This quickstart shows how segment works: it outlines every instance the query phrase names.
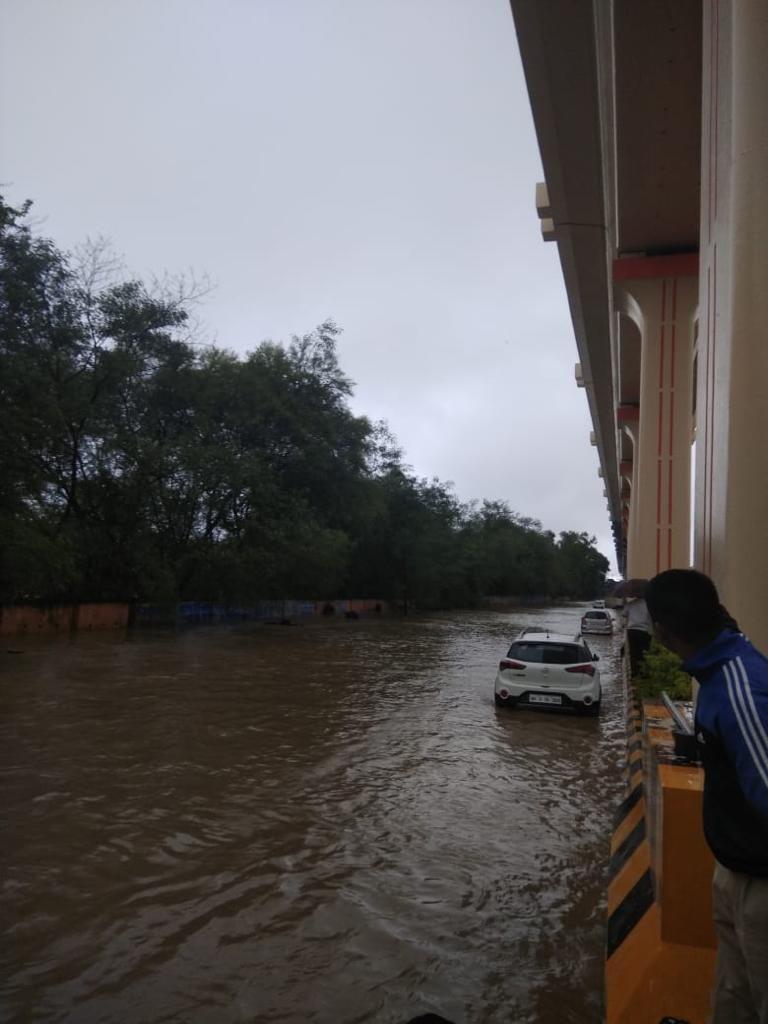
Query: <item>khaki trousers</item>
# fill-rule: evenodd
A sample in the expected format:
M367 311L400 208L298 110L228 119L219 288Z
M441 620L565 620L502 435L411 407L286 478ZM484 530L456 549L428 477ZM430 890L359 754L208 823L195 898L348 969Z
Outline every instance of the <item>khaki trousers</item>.
M713 994L711 1024L768 1024L768 879L738 874L717 863L713 881L713 913L718 942L715 988Z

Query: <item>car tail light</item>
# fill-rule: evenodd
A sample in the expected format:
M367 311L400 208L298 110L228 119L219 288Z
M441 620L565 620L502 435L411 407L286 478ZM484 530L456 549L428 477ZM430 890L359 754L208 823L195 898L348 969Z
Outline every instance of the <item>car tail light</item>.
M509 659L502 659L499 664L499 670L501 671L510 669L517 670L525 670L526 665L523 663Z
M586 663L584 664L574 665L566 668L565 671L571 673L582 673L590 676L594 676L596 671L594 665L590 663Z

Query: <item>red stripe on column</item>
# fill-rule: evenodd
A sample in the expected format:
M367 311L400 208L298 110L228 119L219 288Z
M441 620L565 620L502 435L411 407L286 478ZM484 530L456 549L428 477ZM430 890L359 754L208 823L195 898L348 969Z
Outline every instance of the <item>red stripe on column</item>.
M659 347L659 360L657 394L658 409L657 428L657 470L656 519L656 572L660 572L661 520L662 449L663 423L663 393L664 371L666 305L666 279L661 280L661 315Z
M671 568L671 532L673 521L673 477L674 443L675 388L676 329L676 302L677 280L673 280L672 289L672 316L670 354L670 391L669 414L668 465L668 525L670 530L668 548L669 552L667 568Z
M677 279L673 279L672 286L671 343L670 383L670 386L673 390L675 386L675 345L676 323L676 303Z
M631 279L655 279L698 276L699 270L699 256L697 252L686 252L667 255L632 257L625 256L613 260L612 269L612 276L614 281L619 281Z
M719 55L720 51L719 38L719 12L720 0L715 0L715 29L714 33L715 41L714 83L714 158L712 171L714 178L714 190L713 220L716 225L718 213L718 143L719 111Z
M707 140L707 151L710 156L710 165L707 169L707 238L708 246L712 239L712 215L713 209L712 202L714 173L713 145L715 137L715 105L716 101L715 90L715 0L710 0L710 129Z
M710 455L710 358L712 350L712 267L707 266L707 343L706 347L707 367L703 389L703 401L701 411L703 429L701 438L702 448L701 464L703 468L703 479L701 489L701 568L705 573L708 569L707 558L707 542L709 538Z
M708 500L709 505L708 514L709 529L708 546L708 570L711 574L712 562L713 506L713 494L714 490L713 477L714 455L715 396L716 358L717 300L717 244L713 246L712 303L711 364L709 405L710 421L709 436L710 440L709 453L710 464L709 469L709 478L710 482Z
M672 513L672 499L673 477L673 463L670 459L668 466L668 489L669 493L668 510L668 527L670 531L670 545L671 543L671 533L673 524ZM667 568L671 568L671 553L669 559Z
M662 451L663 409L662 397L664 378L665 331L666 303L666 278L661 281L662 287L662 291L661 306L662 304L660 335L659 360L658 385L658 399L657 454L660 458Z

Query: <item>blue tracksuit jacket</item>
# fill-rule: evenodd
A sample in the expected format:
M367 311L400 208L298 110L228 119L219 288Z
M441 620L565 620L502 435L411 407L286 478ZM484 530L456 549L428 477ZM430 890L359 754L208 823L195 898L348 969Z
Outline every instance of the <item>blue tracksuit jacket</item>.
M700 685L696 711L696 731L701 747L705 775L703 809L705 837L717 860L731 870L749 875L768 876L768 660L742 634L726 629L710 644L684 663L683 668L697 679Z

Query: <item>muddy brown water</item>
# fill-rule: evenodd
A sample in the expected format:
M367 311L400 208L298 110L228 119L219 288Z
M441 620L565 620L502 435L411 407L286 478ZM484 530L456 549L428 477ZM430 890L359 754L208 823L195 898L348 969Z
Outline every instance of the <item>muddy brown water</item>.
M604 687L603 715L598 720L495 708L491 688L498 660L518 628L537 622L576 631L580 607L539 611L449 614L399 621L345 622L299 627L208 628L182 633L91 634L69 639L4 640L0 657L0 764L2 768L2 1020L219 1024L234 1022L398 1023L431 1009L460 1024L596 1024L601 1018L606 872L612 815L621 789L624 708L617 675L618 639L595 637Z

